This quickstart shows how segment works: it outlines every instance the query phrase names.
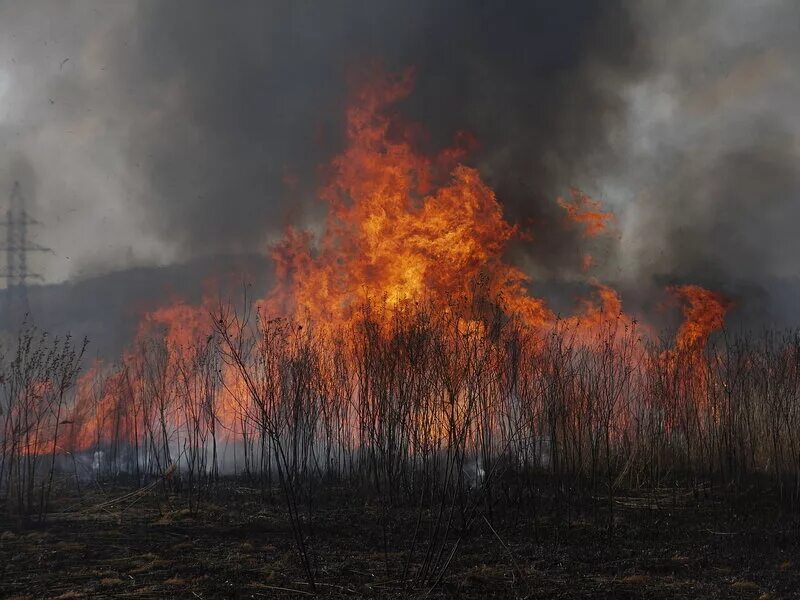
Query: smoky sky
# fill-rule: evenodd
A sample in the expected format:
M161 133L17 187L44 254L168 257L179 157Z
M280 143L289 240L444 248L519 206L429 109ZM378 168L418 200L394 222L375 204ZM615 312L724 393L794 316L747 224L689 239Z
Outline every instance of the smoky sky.
M611 2L528 3L514 6L501 3L430 2L243 3L235 6L214 2L199 10L196 2L161 2L142 6L137 44L142 49L128 65L126 77L170 94L171 86L178 99L132 143L132 153L144 166L154 192L150 199L154 225L192 252L214 249L242 249L264 242L265 233L315 210L312 198L324 164L342 145L343 116L352 72L371 68L375 62L390 73L412 65L416 69L417 89L397 110L426 129L432 149L447 144L456 131L464 128L475 135L484 150L473 157L499 192L510 218L535 217L552 201L563 166L581 153L583 140L601 141L609 121L617 120L622 106L592 82L588 57L619 73L634 69L636 40L627 11ZM298 182L299 186L287 190L286 177ZM540 244L554 253L554 243Z
M174 1L100 2L85 0L0 2L0 185L9 188L18 165L24 165L30 207L46 225L37 235L57 252L35 263L50 282L145 264L171 264L214 254L263 251L287 223L314 227L325 209L315 198L327 164L343 145L343 117L352 75L377 64L390 73L413 65L416 83L412 95L396 108L404 117L421 125L432 150L447 144L459 129L472 132L479 148L469 159L495 190L509 219L533 230L533 242L515 245L510 255L538 280L577 277L580 253L591 251L598 260L597 276L650 291L678 282L714 285L735 296L751 296L768 307L775 283L798 277L800 243L794 232L800 212L797 133L800 129L798 58L800 7L792 0L679 2L622 0L378 2ZM554 199L576 185L606 203L617 214L613 234L587 245L563 221Z

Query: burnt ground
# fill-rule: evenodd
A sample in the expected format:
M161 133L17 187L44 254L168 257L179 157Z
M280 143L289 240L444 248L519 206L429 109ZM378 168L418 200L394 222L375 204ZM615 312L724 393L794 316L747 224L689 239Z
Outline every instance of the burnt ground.
M636 494L615 500L613 531L609 533L607 505L534 518L531 510L512 510L494 517L495 532L481 517L463 536L439 585L413 585L403 580L403 560L417 517L412 508L395 510L388 521L388 542L385 547L380 512L374 505L344 497L314 507L310 545L317 575L317 596L340 598L723 598L782 599L800 598L800 530L796 516L776 508L764 494L753 493L732 499L711 491L698 496L686 494ZM304 580L286 512L277 498L273 503L261 499L257 491L231 484L224 499L204 501L198 510L188 511L183 500L152 491L118 502L125 489L100 489L78 499L63 496L44 524L23 526L7 517L0 518L0 598L298 598L314 596Z

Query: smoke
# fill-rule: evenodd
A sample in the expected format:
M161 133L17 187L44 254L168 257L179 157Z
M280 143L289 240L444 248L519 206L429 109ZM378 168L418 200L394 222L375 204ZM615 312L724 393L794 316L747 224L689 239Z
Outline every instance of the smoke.
M646 299L668 282L691 282L720 288L771 316L782 312L787 296L777 288L798 275L798 237L792 233L798 214L797 137L800 109L796 109L799 7L792 0L682 2L617 0L542 2L328 2L196 1L101 3L86 1L0 2L0 163L24 156L35 171L35 215L48 225L40 241L57 251L37 264L49 282L143 264L168 264L221 253L262 251L287 223L314 226L324 209L314 198L328 160L341 148L344 110L351 75L379 61L387 71L415 66L417 89L397 110L430 132L421 142L437 149L461 129L472 132L481 146L471 159L496 191L510 219L532 229L533 242L513 248L512 256L540 282L572 278L587 247L564 222L554 199L576 185L607 203L617 213L617 231L592 246L600 277L637 290Z
M627 278L635 284L659 286L672 282L699 283L726 292L736 300L740 319L795 320L788 298L798 299L800 240L795 232L800 212L800 176L798 150L800 78L794 66L800 56L800 4L779 0L759 2L717 0L709 2L637 2L634 14L636 28L647 41L652 62L644 76L625 89L627 112L625 131L610 148L616 164L599 178L601 193L613 201L623 220L624 233L619 261Z
M124 92L137 84L120 80L111 56L114 45L125 46L130 35L117 35L134 19L136 11L127 3L99 3L83 0L32 2L0 1L0 199L2 207L15 179L20 180L30 213L46 225L34 231L40 243L54 249L56 254L31 257L32 268L52 282L99 270L121 269L141 263L166 264L176 257L171 240L158 236L144 224L145 213L139 203L145 189L141 172L130 161L127 145L145 106L136 111ZM15 164L29 164L31 173L20 177Z
M139 14L138 53L126 66L125 80L140 82L161 96L160 110L134 138L131 151L137 163L143 163L152 192L147 199L154 225L189 252L252 249L288 221L314 221L321 207L312 200L325 164L342 145L343 117L350 76L379 60L388 72L415 66L418 87L398 110L427 130L431 148L443 146L462 128L474 133L484 150L473 158L499 193L512 220L552 216L553 198L570 179L569 166L589 148L596 152L622 108L618 95L596 75L603 69L621 80L635 71L636 41L626 11L616 2L531 3L513 8L492 3L418 3L384 2L242 3L236 8L213 2L198 11L195 2L147 3ZM560 256L561 238L550 236L535 247L553 259Z
M314 198L324 165L341 146L349 75L379 60L389 72L412 65L418 70L418 89L401 110L430 131L431 148L447 143L459 128L474 132L485 150L474 158L497 188L512 218L539 217L568 178L568 167L586 149L602 143L607 127L622 107L594 71L605 68L620 77L633 70L629 60L636 43L626 10L619 3L577 1L512 7L489 3L333 2L329 3L253 2L141 2L99 7L95 2L0 4L2 28L15 36L4 50L11 94L16 98L9 118L42 179L42 210L49 218L57 204L69 205L67 232L86 228L95 247L106 237L115 249L131 238L128 262L182 260L199 254L258 250L289 221L314 222L322 210ZM123 251L99 258L93 247L51 243L70 247L83 272L127 265ZM116 228L106 236L107 222L92 227L90 215L114 211ZM51 279L77 274L62 267L48 269ZM539 245L557 257L555 237Z

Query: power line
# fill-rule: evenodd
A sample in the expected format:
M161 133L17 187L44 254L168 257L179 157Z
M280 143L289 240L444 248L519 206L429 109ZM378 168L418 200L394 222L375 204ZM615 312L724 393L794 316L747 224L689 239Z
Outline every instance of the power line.
M6 269L0 273L0 278L6 279L6 304L4 312L9 324L15 326L29 311L27 286L29 280L42 280L42 276L37 273L30 272L28 268L28 254L34 252L52 252L52 250L29 240L28 227L43 224L28 215L25 206L25 199L18 181L14 181L5 220L0 222L0 226L5 227L6 233L5 244L0 247L0 252L6 252Z

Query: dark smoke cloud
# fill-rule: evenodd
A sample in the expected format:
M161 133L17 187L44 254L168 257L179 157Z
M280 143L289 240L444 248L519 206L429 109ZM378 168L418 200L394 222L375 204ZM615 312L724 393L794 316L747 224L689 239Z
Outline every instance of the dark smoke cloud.
M795 229L800 215L800 102L800 80L795 66L800 55L800 4L786 0L773 0L757 3L735 0L714 0L707 2L640 2L633 13L637 29L646 41L653 59L646 73L627 90L628 116L625 132L610 149L616 163L601 179L609 197L618 200L625 227L620 258L629 281L652 296L652 290L668 283L694 282L724 291L736 301L735 317L748 324L759 320L796 325L800 285L800 242Z
M348 73L380 60L389 72L411 65L417 69L417 90L399 109L429 130L431 147L445 145L459 128L474 132L484 150L474 158L498 192L513 220L555 218L553 199L572 179L571 167L589 150L596 153L625 109L618 95L597 79L600 69L620 80L635 72L640 54L628 14L618 2L581 0L555 3L423 2L246 2L237 4L184 2L148 3L139 11L136 50L129 55L125 75L148 99L161 95L158 116L133 135L132 154L143 166L154 191L149 199L153 225L180 242L188 252L247 249L264 242L265 232L279 227L285 219L299 217L297 201L312 198L321 166L340 148ZM561 238L546 234L535 247L552 259L560 256ZM283 183L287 174L301 182L299 190L287 190Z
M543 271L575 264L577 240L558 225L561 215L553 200L571 184L585 184L576 169L584 158L601 155L612 131L621 125L626 110L616 85L643 71L645 59L627 8L618 0L512 3L447 1L443 2L290 2L142 1L114 9L76 0L71 2L3 7L11 30L35 29L38 37L9 46L32 68L44 69L35 103L24 113L48 124L26 129L38 168L54 179L86 180L85 190L74 189L71 195L91 193L90 204L102 209L113 195L127 208L129 228L147 236L147 243L111 252L107 259L87 250L81 261L85 272L117 267L161 255L165 263L204 254L260 250L288 222L317 222L322 208L314 199L323 167L342 146L343 118L348 95L348 75L380 62L388 72L416 67L416 91L397 109L428 131L431 152L449 143L459 129L474 133L482 149L471 158L496 190L511 220L534 224L541 231L526 252ZM52 143L43 148L45 136L64 138L73 151L79 143L87 156L67 174L57 167ZM48 19L51 27L35 26Z
M416 66L416 90L397 110L426 129L431 150L448 143L457 130L472 131L481 146L470 160L492 185L511 220L533 227L534 242L514 248L511 255L541 283L577 279L581 253L591 250L600 265L595 274L630 291L634 301L653 307L665 283L701 283L735 295L741 311L772 318L790 311L798 268L798 148L800 79L794 67L800 57L800 8L794 0L710 0L706 1L563 0L559 2L243 1L182 0L103 3L87 0L0 2L0 163L27 160L33 167L37 216L49 224L44 241L58 253L38 265L50 281L145 264L169 264L221 253L262 251L287 222L314 226L323 209L314 199L327 162L341 147L349 74L379 61L390 71ZM615 234L587 245L564 222L554 199L575 185L608 203L618 215Z

